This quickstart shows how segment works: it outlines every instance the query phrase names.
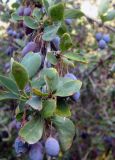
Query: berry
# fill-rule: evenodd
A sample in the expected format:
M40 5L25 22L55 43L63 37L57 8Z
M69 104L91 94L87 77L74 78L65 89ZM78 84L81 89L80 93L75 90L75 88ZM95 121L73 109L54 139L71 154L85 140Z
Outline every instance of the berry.
M23 16L24 12L24 6L20 6L18 9L17 13L19 16Z
M106 42L104 40L100 40L98 44L98 45L100 49L104 49L106 46Z
M71 73L68 73L63 77L67 78L71 78L69 79L76 80L77 79L75 75Z
M59 144L57 140L51 137L50 137L46 140L45 144L45 148L47 155L52 156L50 157L54 157L58 156L60 149L60 148Z
M69 19L65 19L65 23L68 25L70 25L72 23L72 19L71 19L67 18Z
M33 51L34 52L36 48L36 43L34 42L30 42L23 48L22 53L23 56L27 54L28 52Z
M24 143L21 139L22 138L17 137L14 144L15 152L19 155L26 152L27 150L27 144Z
M33 145L32 145L30 150L29 153L29 159L32 160L43 160L43 147L41 143L37 143Z
M95 35L97 41L100 41L102 38L102 32L101 34L100 32Z
M13 31L13 37L16 37L17 35L16 31Z
M1 132L2 139L3 138L8 138L9 136L9 135L8 131L4 130Z
M75 93L72 97L73 99L73 100L77 102L80 97L80 92Z
M104 34L106 35L103 35L103 40L107 43L111 42L110 41L110 36L108 34Z
M28 7L24 9L24 16L30 16L32 11L30 7Z
M13 30L11 29L10 28L7 32L9 36L13 36Z
M59 50L60 40L59 36L56 36L52 41L53 45L54 45L56 50Z

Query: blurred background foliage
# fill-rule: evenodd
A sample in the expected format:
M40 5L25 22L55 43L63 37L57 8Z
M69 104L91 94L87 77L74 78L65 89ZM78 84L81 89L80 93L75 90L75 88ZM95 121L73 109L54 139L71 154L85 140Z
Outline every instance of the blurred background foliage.
M65 154L64 159L69 160L114 160L115 158L115 16L109 12L114 11L115 15L115 4L114 0L109 1L105 0L66 0L67 4L66 8L74 8L80 10L86 15L82 17L78 14L78 17L76 19L72 19L72 23L68 27L68 29L71 34L74 44L73 44L79 53L85 56L90 63L83 65L77 64L74 68L70 67L69 70L72 72L83 81L83 86L81 92L81 98L77 103L73 105L72 110L73 114L72 118L76 126L76 130L77 136L72 146L70 151ZM23 39L18 40L14 38L9 37L6 31L9 26L13 27L16 32L21 31L23 32L23 28L19 27L13 20L10 15L19 7L21 1L5 0L1 0L0 3L0 72L7 75L9 71L9 62L12 55L7 55L6 51L9 46L11 46L18 49L12 53L16 55L17 53L24 44L24 39L28 38L25 34ZM13 119L14 113L14 103L9 101L6 103L0 103L0 160L8 160L19 159L15 154L13 147L13 141L16 135L17 134L15 130L10 130L10 123ZM94 35L98 32L108 33L111 37L111 41L106 49L102 50L99 49ZM35 0L33 1L37 2L40 0Z

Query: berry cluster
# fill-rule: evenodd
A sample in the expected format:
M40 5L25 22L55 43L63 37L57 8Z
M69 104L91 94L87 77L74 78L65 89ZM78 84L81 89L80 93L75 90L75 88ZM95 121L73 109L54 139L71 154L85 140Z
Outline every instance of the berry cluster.
M29 151L29 160L43 160L44 154L45 152L47 156L52 157L57 157L59 154L60 148L59 143L56 139L52 137L48 137L44 145L43 146L42 142L34 143L36 144L29 145L23 141L20 137L17 137L14 143L15 153L16 151L17 156L20 156L28 151Z
M98 47L101 49L105 49L106 48L108 43L110 42L110 38L109 34L103 34L100 32L96 34L95 37L98 43Z

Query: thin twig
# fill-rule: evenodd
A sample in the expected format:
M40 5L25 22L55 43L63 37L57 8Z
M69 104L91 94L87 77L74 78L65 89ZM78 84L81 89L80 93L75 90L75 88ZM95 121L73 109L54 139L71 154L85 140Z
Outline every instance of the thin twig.
M115 28L113 28L113 27L103 23L103 22L97 20L92 18L85 15L85 16L87 19L92 21L96 23L100 26L102 26L112 31L113 32L115 32Z

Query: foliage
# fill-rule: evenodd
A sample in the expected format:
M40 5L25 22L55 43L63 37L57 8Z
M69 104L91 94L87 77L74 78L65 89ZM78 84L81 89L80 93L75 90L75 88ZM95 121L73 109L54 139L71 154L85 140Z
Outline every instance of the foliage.
M113 60L114 56L114 35L111 33L115 31L113 26L115 15L114 9L108 0L101 1L97 8L98 16L94 19L82 9L83 2L80 3L81 7L73 1L69 2L54 0L33 1L25 0L24 1L16 2L9 8L8 4L0 3L1 10L0 15L2 21L9 21L9 25L6 31L4 38L2 42L0 54L4 54L4 50L7 49L5 57L9 56L8 60L11 61L6 69L4 66L4 72L0 76L0 99L1 103L4 107L8 105L14 111L7 121L11 120L13 116L15 120L15 125L11 122L8 127L9 132L13 135L12 131L16 126L19 121L21 125L14 134L18 136L15 141L15 149L16 153L20 152L21 159L25 159L29 157L38 157L37 150L34 156L34 150L38 149L38 153L42 159L48 158L51 154L53 147L59 151L58 140L60 145L60 153L52 156L62 159L89 159L102 159L102 156L113 160L115 157L114 153L115 143L114 145L115 138L114 134L115 130L113 126L114 122L114 97L115 97L113 84L114 74ZM48 141L48 137L53 137L50 142L53 146L50 151L43 144ZM64 76L68 73L72 73L75 77L75 78ZM24 146L24 150L27 154L23 156L23 144ZM46 149L43 153L43 147ZM77 97L73 96L78 93ZM4 61L8 61L6 57ZM0 120L0 125L3 123ZM11 156L15 155L13 152Z

